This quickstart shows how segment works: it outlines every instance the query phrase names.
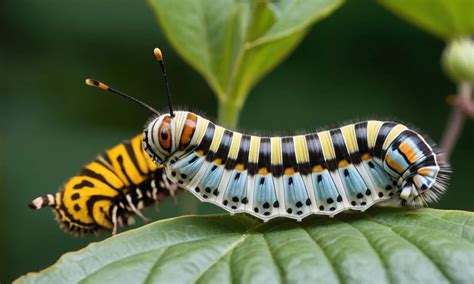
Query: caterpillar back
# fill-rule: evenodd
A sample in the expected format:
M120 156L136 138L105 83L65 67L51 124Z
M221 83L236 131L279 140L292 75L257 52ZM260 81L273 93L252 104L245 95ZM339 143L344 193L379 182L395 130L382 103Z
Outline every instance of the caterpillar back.
M396 204L414 206L421 206L437 200L445 190L449 171L447 165L440 161L440 154L421 135L401 124L387 121L365 121L321 132L285 137L262 137L246 135L223 128L192 112L177 111L172 114L163 114L149 123L144 132L144 148L155 162L164 166L167 177L173 182L191 192L203 201L213 203L232 213L245 212L266 220L280 216L300 219L311 214L321 214L333 216L342 211L350 209L363 211L375 204Z

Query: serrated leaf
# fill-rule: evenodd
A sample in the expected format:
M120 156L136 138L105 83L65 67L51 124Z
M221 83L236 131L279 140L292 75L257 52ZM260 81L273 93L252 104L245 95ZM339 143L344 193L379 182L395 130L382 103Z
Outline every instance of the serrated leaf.
M428 32L432 33L446 40L461 37L469 36L474 34L474 0L378 0L382 5L409 22Z
M251 87L294 49L314 23L328 15L342 4L343 0L291 0L284 1L270 0L266 1L218 0L179 0L150 0L151 5L166 36L181 56L204 76L222 104L226 104L231 109L223 111L228 114L241 108ZM227 120L220 123L229 124Z
M245 215L190 216L160 221L118 235L101 242L92 244L80 251L66 254L54 265L38 273L31 273L17 280L18 283L186 283L194 282L201 283L431 283L472 283L474 274L474 214L469 212L426 209L415 210L376 208L365 213L341 214L333 218L322 216L309 217L300 223L293 220L281 219L265 223Z

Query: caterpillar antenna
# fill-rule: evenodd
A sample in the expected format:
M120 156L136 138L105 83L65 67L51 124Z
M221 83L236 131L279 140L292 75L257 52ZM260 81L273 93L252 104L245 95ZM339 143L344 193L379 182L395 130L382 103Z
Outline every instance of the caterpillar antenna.
M156 58L159 62L162 71L164 82L164 83L167 93L169 108L170 113L171 117L174 117L174 114L171 99L171 94L167 77L166 69L165 66L162 53L160 49L159 48L155 48L154 50L154 54Z

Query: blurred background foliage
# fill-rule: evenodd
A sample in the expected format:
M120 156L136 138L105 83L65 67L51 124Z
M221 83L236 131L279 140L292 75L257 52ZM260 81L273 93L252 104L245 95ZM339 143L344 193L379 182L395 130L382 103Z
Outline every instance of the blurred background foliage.
M175 104L215 117L217 102L205 81L179 58L164 38L146 1L45 1L7 0L2 2L0 21L1 43L0 131L0 281L9 281L26 272L39 270L50 265L62 254L109 236L77 238L64 233L58 227L50 210L31 211L25 205L38 195L55 192L59 186L101 151L140 132L149 114L139 107L85 86L83 82L86 77L99 78L164 110L166 103L158 66L151 50L158 45L165 54ZM251 92L241 114L239 127L244 130L266 134L292 133L338 125L343 122L369 118L396 119L418 127L436 141L441 137L450 109L445 103L445 97L457 90L442 73L439 61L445 43L404 22L370 0L349 1L332 15L315 26L292 55L259 83ZM474 210L474 192L469 187L473 154L469 146L474 140L474 123L468 122L452 157L453 174L451 186L436 208ZM170 200L162 204L159 216L150 209L146 215L159 219L193 212L189 194L178 196L178 204L174 205ZM199 205L198 213L223 212L211 205Z

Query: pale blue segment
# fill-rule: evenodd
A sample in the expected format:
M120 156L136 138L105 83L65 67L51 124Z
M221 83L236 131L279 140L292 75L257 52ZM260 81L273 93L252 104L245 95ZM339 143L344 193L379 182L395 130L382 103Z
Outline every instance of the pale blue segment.
M300 175L295 175L289 176L283 175L283 182L284 190L286 194L286 201L287 207L293 207L297 202L301 202L304 204L308 197L304 183Z
M247 176L247 172L241 172L234 170L229 180L225 195L229 200L230 201L234 197L238 197L240 201L241 200L245 197L246 197L246 190Z
M213 190L217 189L224 171L223 167L218 166L211 162L208 167L205 173L200 182L200 186L204 189L209 188Z
M362 177L352 164L348 166L340 168L339 171L344 184L345 189L348 194L349 200L353 200L357 198L357 194L362 193L365 197L364 193L368 188L364 181Z
M320 202L326 204L328 198L333 198L331 199L336 200L339 194L335 185L328 171L327 170L320 173L313 173L311 174L315 196L319 198Z
M180 160L179 160L173 165L172 166L176 171L187 175L187 179L192 179L197 173L201 167L205 159L205 157L198 157L197 154L193 153L192 154Z
M394 151L391 146L387 151L386 156L390 156L392 160L400 166L403 170L403 171L407 169L410 165L405 159L403 155L399 152L397 147ZM393 177L397 177L401 174L393 170L388 166L386 162L384 162L384 169L385 169L390 172L394 173ZM411 148L417 151L419 151L416 147L415 148Z
M276 201L276 196L273 182L273 178L271 174L268 174L263 176L261 175L256 175L255 178L255 202L260 205L261 205L267 202L271 205Z
M374 161L372 160L367 160L369 161L364 161L364 162L369 170L369 174L371 175L376 186L380 188L384 188L392 184L392 181L389 175L383 170L381 166ZM373 167L369 166L372 165Z

